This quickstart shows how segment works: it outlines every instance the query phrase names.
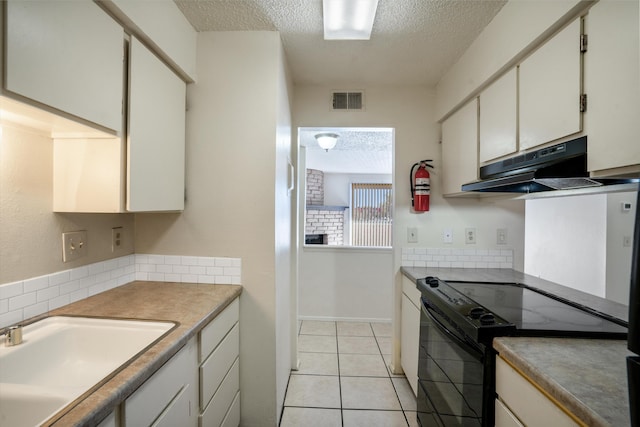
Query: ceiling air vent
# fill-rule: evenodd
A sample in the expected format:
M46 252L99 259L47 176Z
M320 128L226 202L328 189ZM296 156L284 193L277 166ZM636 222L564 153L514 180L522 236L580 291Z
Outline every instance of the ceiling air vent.
M363 110L363 92L349 92L337 91L332 93L332 110Z

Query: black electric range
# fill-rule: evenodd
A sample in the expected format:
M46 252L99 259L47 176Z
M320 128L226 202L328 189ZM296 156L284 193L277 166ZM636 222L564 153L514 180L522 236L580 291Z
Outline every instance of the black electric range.
M495 377L495 352L492 347L493 338L501 336L539 336L578 337L608 339L627 339L627 326L625 322L538 289L517 283L443 281L434 276L417 280L417 287L422 293L422 308L420 330L419 377L418 398L418 419L422 426L493 426L494 421Z

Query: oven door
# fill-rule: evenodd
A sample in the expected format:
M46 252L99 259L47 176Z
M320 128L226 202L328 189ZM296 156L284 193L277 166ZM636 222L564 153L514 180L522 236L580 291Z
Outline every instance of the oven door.
M474 342L456 329L452 323L447 321L441 312L423 298L421 311L418 380L418 420L421 426L478 426L482 425L485 349L483 345Z

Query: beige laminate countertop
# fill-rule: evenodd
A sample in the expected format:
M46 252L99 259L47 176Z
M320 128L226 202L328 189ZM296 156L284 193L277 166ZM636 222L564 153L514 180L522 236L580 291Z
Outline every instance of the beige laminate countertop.
M546 392L588 426L593 427L622 427L630 425L629 404L627 383L626 356L631 354L627 349L627 341L609 340L577 339L555 338L503 337L494 339L493 345L500 355L536 383Z
M43 425L74 426L96 425L176 353L195 335L242 292L241 286L155 282L142 282L136 281L49 312L47 316L66 315L171 321L177 322L178 326L154 345L149 348L100 387L73 406L60 417Z

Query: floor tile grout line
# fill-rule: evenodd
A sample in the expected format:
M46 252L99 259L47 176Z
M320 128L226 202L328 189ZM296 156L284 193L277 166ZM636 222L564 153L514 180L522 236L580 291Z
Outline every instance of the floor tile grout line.
M340 367L340 353L339 342L338 337L337 322L335 323L336 333L336 353L338 369L338 376L339 392L340 408L340 412L341 426L344 427L344 415L342 395L342 382L341 378L342 378Z
M341 377L380 378L389 378L400 406L400 410L387 409L361 408L347 408L348 410L359 411L379 411L383 412L387 411L402 412L406 422L409 426L408 416L406 412L412 412L405 409L399 396L399 393L393 378L404 378L401 376L393 376L386 366L386 364L379 339L375 332L372 323L368 322L371 329L378 349L378 353L382 358L385 365L386 372L386 376L354 376L342 375L340 371L340 349L337 328L337 322L333 322L336 332L335 336L336 342L336 352L338 367L339 395L340 403L340 408L319 407L299 406L289 406L283 405L283 416L285 407L298 408L323 409L340 409L341 423L344 427L344 413L345 409L342 403L342 388ZM311 374L294 374L296 375L323 376L328 376L335 377L335 375ZM285 393L285 400L288 390L292 374L290 374ZM333 352L304 352L302 353L328 354L332 354ZM303 321L301 321L298 335L306 335L302 333ZM362 355L366 355L359 353L343 353L345 354ZM279 421L282 422L282 415ZM323 335L327 337L332 335Z

